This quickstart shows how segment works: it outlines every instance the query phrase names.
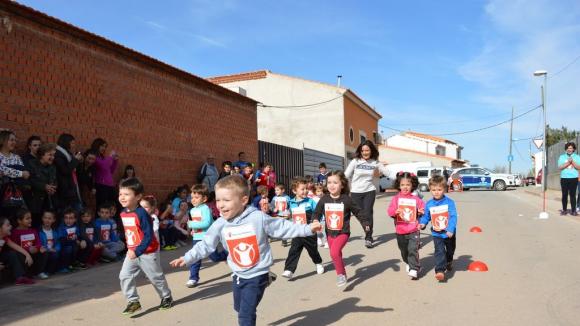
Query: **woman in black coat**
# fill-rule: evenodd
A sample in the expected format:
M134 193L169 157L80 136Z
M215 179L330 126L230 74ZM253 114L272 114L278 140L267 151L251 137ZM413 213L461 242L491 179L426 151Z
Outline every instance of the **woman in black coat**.
M33 226L37 227L41 225L41 218L43 211L48 210L54 211L57 207L56 199L57 185L57 174L55 165L53 164L56 151L56 145L51 143L45 143L40 146L37 153L38 159L31 160L29 164L31 168L31 177L30 181L32 188L32 198L29 207L33 217Z
M75 138L69 134L61 134L58 139L54 162L57 172L57 196L60 210L68 207L72 207L78 211L82 210L82 203L76 174L76 170L82 160L82 156L80 152L73 154L76 148Z

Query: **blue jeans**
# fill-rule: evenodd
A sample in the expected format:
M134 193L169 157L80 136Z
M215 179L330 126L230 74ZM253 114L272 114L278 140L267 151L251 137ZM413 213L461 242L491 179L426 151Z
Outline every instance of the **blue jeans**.
M452 238L445 238L433 237L433 240L435 248L435 272L437 273L446 271L446 265L452 262L454 253L456 246L456 234L454 234Z
M70 243L66 243L62 245L60 255L62 268L68 268L77 259L77 255L79 250L79 246L74 241Z
M256 326L256 313L257 307L262 298L269 281L269 275L267 273L248 279L244 279L234 275L233 280L234 309L238 314L238 324L241 326Z
M200 281L199 272L202 264L202 260L199 260L191 265L190 268L190 273L189 280ZM225 261L227 259L228 253L226 250L220 252L216 249L217 250L210 254L208 258L215 262ZM193 240L193 245L194 247L197 243L201 241L202 240Z

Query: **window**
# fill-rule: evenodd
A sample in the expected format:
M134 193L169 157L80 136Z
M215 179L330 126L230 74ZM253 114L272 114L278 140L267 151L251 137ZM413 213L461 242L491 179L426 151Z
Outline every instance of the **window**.
M446 148L444 146L438 145L437 145L435 149L436 153L435 153L436 155L445 156L446 154L446 150L445 152Z
M367 136L365 132L363 130L359 130L360 142L361 143L365 142L367 140Z
M349 138L351 143L355 142L354 141L354 131L352 127L350 127L349 132Z
M428 177L428 171L426 170L418 170L417 173L417 177Z
M431 172L431 176L440 176L442 171L443 170L437 169L433 169Z
M379 144L380 142L380 140L376 131L373 131L373 140L375 144Z

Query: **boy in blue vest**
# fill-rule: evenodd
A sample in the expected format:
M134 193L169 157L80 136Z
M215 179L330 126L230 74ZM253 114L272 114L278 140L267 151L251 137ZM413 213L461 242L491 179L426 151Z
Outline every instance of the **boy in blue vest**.
M457 212L455 202L450 198L445 195L445 189L447 185L445 178L442 176L434 176L429 181L429 187L432 194L433 198L426 203L425 209L425 213L420 219L419 228L424 229L430 221L432 225L432 235L435 248L435 278L439 281L445 281L445 272L452 270L453 257L456 247L456 238Z
M297 225L283 219L273 218L248 204L250 194L246 182L237 176L228 176L218 181L215 188L218 207L222 216L213 223L202 240L183 256L169 263L174 267L181 267L192 264L208 256L215 251L220 241L229 253L227 261L228 265L233 271L233 286L234 308L238 315L238 325L256 325L256 309L263 296L265 289L270 284L269 269L273 263L273 259L268 238L287 238L311 236L321 229L321 225L316 221L309 225Z
M123 208L120 215L123 226L127 244L127 253L119 277L122 290L127 299L128 305L122 314L129 315L141 309L136 284L137 278L141 271L145 274L154 287L161 299L159 310L169 309L173 303L172 296L160 264L159 244L154 234L152 217L138 204L143 196L144 188L140 181L134 177L122 181L119 187L119 201Z

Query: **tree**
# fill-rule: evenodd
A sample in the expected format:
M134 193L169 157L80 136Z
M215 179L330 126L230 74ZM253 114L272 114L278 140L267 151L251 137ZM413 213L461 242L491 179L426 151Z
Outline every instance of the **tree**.
M561 141L574 141L579 135L580 137L580 132L573 130L568 130L568 128L563 126L560 129L552 128L547 124L547 143L548 147L557 143Z
M508 172L508 168L505 166L496 165L496 167L495 165L492 171L495 173L506 173Z

